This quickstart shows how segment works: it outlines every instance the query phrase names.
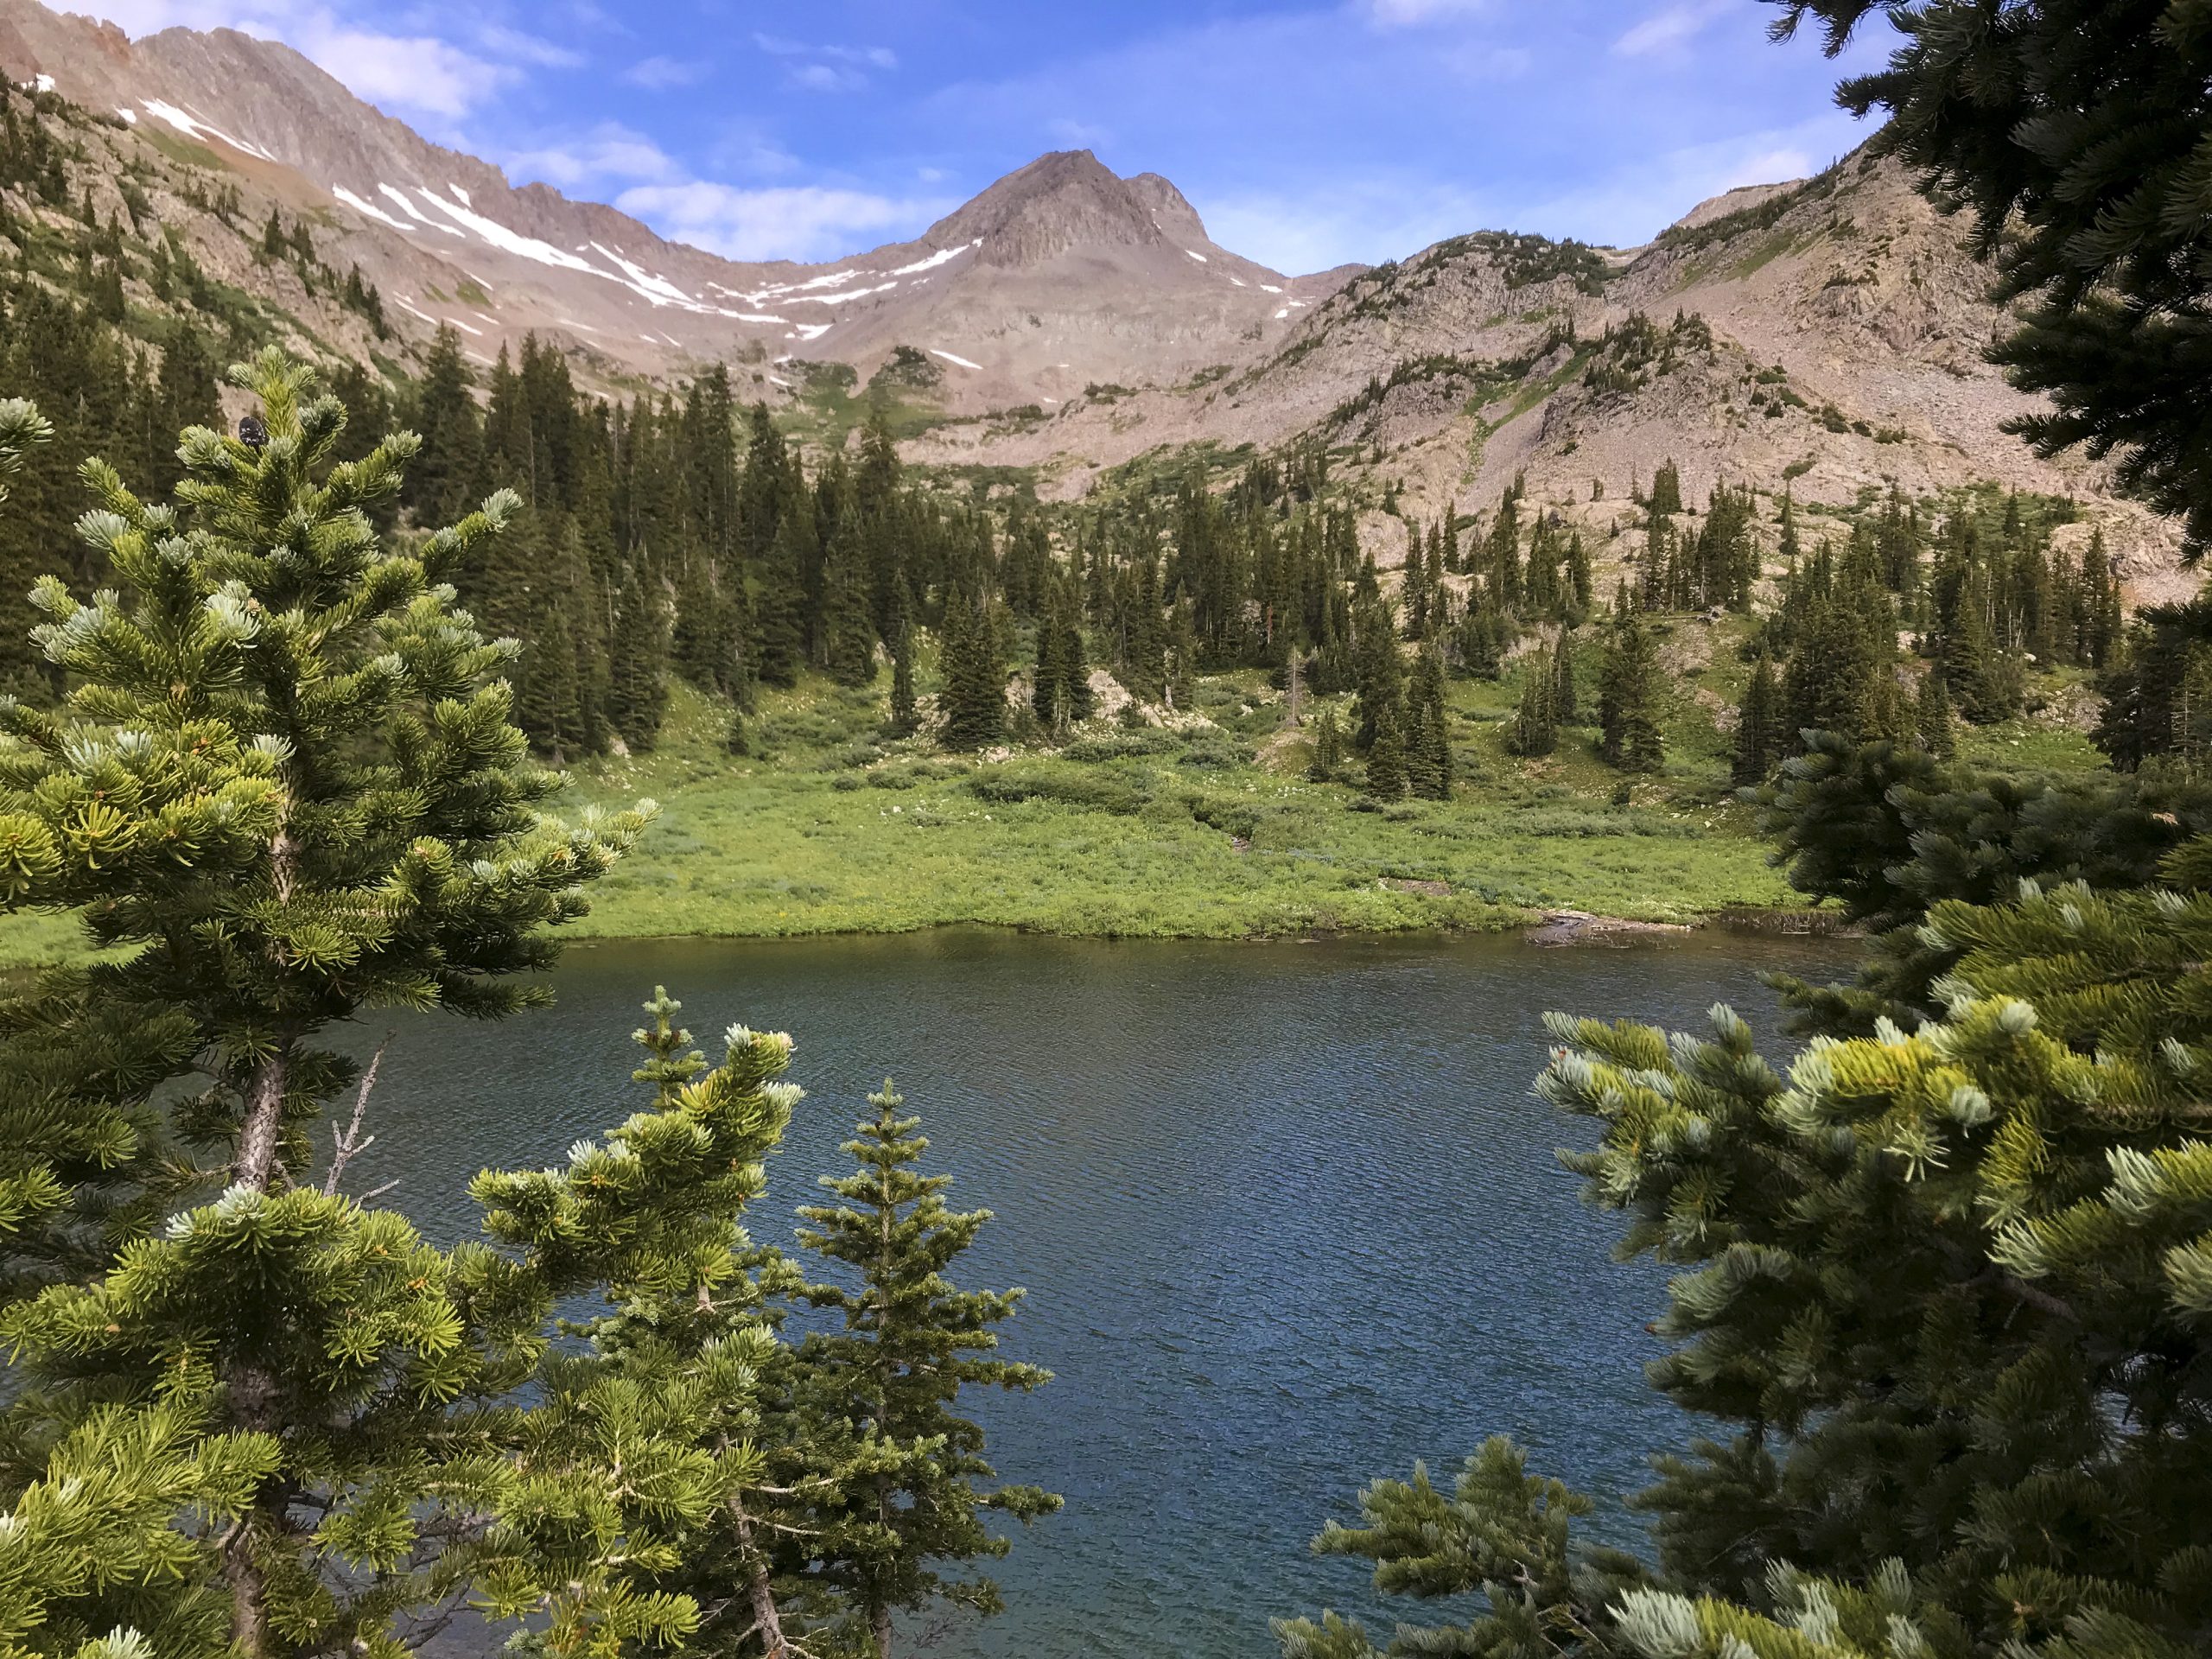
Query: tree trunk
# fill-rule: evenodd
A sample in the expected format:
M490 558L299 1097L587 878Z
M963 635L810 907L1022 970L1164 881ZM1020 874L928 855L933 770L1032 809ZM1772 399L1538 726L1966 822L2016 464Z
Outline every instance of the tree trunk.
M890 1610L887 1605L878 1605L871 1608L871 1627L878 1659L893 1659L893 1627Z
M283 1101L288 1081L290 1040L288 1037L256 1069L247 1088L235 1168L236 1182L257 1192L268 1192L278 1173L277 1154Z
M728 1501L740 1546L750 1561L747 1585L748 1596L762 1643L764 1659L790 1659L791 1650L784 1633L766 1558L755 1547L752 1521L741 1499L734 1496Z
M223 1554L223 1572L231 1591L233 1610L233 1641L236 1651L250 1659L260 1659L267 1646L263 1580L257 1566L251 1558L251 1536L244 1522Z

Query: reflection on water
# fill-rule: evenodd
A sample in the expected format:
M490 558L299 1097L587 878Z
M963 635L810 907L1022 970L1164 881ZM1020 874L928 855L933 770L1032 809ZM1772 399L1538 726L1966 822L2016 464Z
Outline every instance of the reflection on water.
M1719 999L1774 1025L1761 972L1834 968L1835 946L1714 938L1626 950L1537 950L1510 941L1370 941L1295 944L1099 944L961 931L902 938L746 944L685 942L572 948L559 976L559 1007L489 1028L452 1019L403 1019L373 1107L378 1141L354 1171L363 1186L401 1177L392 1198L442 1241L475 1227L464 1183L486 1165L541 1165L630 1112L637 1005L665 982L705 1047L732 1020L796 1035L795 1077L809 1091L752 1230L776 1238L887 1074L924 1116L935 1165L957 1176L953 1201L999 1212L964 1263L970 1283L1027 1285L1031 1301L1006 1332L1009 1354L1052 1368L1058 1380L1030 1399L976 1401L1002 1475L1063 1491L1068 1509L1024 1535L1000 1572L1010 1611L982 1629L956 1619L914 1633L928 1652L998 1656L1269 1655L1267 1618L1322 1605L1376 1617L1357 1564L1312 1560L1306 1540L1367 1479L1425 1458L1442 1475L1490 1432L1521 1437L1541 1468L1609 1497L1640 1484L1646 1451L1680 1440L1683 1426L1641 1386L1660 1275L1607 1262L1615 1226L1582 1207L1553 1149L1590 1135L1531 1098L1551 1007L1697 1027ZM1624 1542L1636 1536L1616 1508L1600 1522Z

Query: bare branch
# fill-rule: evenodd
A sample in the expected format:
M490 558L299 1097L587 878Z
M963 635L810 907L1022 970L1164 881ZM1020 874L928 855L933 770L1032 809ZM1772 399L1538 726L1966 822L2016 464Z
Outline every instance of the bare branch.
M374 1141L373 1135L364 1138L361 1133L366 1105L376 1082L382 1060L396 1032L391 1032L379 1046L362 1077L349 1125L341 1136L334 1120L332 1128L334 1147L334 1160L323 1187L324 1197L336 1196L343 1173L352 1159ZM390 1183L377 1192L390 1190Z

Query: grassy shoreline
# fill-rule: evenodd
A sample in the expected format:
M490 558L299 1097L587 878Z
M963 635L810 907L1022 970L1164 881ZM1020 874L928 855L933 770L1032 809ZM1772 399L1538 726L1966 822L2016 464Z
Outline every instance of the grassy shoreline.
M658 746L648 755L595 760L575 769L560 810L658 800L662 811L637 853L594 890L592 912L565 932L575 940L762 939L904 933L966 925L1091 938L1273 939L1334 935L1510 931L1563 908L1644 922L1703 924L1729 912L1780 915L1802 905L1726 782L1730 741L1714 717L1741 690L1725 627L1708 639L1696 623L1689 692L1675 701L1663 774L1624 782L1598 759L1592 732L1567 731L1556 754L1531 761L1508 755L1501 740L1516 682L1455 681L1450 693L1461 781L1452 801L1376 804L1347 783L1308 780L1309 746L1259 674L1218 675L1202 683L1198 729L1128 731L1102 721L1069 746L1017 745L981 759L944 756L924 741L885 738L882 687L849 690L820 680L766 696L749 724L751 754L727 753L728 708L677 687ZM2069 772L2102 765L2078 732L2028 720L1964 734L1965 759L2003 770ZM85 946L68 915L0 917L0 969L82 957Z

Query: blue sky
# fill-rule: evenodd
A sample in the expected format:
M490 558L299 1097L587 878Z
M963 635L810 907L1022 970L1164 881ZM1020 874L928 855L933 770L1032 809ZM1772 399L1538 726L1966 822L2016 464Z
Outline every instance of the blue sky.
M995 179L1049 149L1090 148L1117 172L1161 172L1185 190L1222 245L1294 273L1404 256L1446 235L1492 226L1634 245L1719 189L1814 171L1865 136L1831 101L1836 73L1886 51L1885 28L1831 64L1808 39L1779 47L1764 39L1771 9L1757 0L1122 0L1112 4L1009 0L677 0L419 5L359 0L62 0L143 34L169 24L228 24L289 41L368 99L431 136L577 195L615 202L662 231L736 257L826 258L911 236Z

